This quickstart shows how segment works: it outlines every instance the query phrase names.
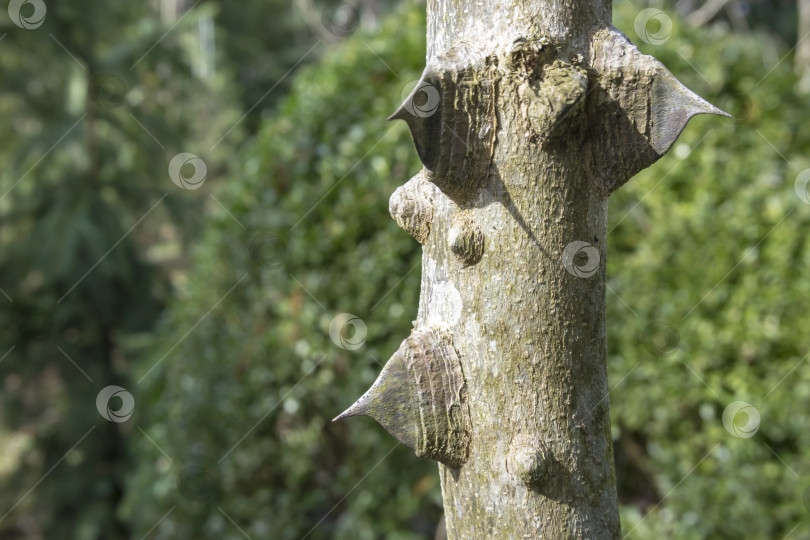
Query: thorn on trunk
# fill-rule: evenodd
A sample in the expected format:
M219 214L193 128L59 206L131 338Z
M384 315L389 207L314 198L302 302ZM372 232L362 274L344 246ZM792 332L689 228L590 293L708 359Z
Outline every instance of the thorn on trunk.
M398 440L415 451L416 455L437 461L457 469L467 460L470 440L470 419L467 401L467 392L459 358L453 346L450 331L432 327L422 330L416 330L403 342L398 350L386 364L371 388L348 409L336 417L334 421L353 416L365 415L374 419Z

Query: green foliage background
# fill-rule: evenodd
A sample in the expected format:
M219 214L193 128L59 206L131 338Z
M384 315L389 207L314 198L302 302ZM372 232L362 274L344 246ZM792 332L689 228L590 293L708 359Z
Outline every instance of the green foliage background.
M104 21L131 21L101 30L66 7L49 7L48 29L87 65L103 64L149 98L104 111L91 100L75 110L53 104L70 79L86 84L92 75L62 60L34 69L0 46L0 65L15 76L0 95L0 110L15 116L24 136L0 148L3 159L20 161L0 174L3 194L83 111L98 109L99 166L93 167L84 124L74 143L58 147L47 170L39 169L1 204L2 287L15 301L0 305L2 343L15 346L0 367L3 388L0 440L11 456L0 460L0 516L91 427L87 441L0 524L0 537L95 538L303 538L432 538L442 513L436 465L417 458L367 418L333 424L329 421L364 391L411 328L419 292L420 247L387 216L388 196L420 168L405 126L385 122L424 65L424 5L397 6L381 24L340 40L321 39L309 60L319 60L289 77L252 113L249 108L311 47L313 34L279 3L249 3L238 14L214 2L202 4L225 30L216 79L197 80L182 40L170 41L131 73L127 69L161 27L144 24L145 8L105 8ZM673 35L664 45L645 45L634 32L634 19L644 4L617 1L614 24L697 93L736 116L695 118L667 156L627 184L610 201L608 284L609 371L616 466L624 532L631 538L800 538L810 536L810 376L806 356L810 209L793 191L796 174L810 167L807 97L796 93L789 43L764 33L740 35L723 22L692 30L673 14ZM180 150L200 154L209 165L209 178L198 192L178 192L165 176L166 162ZM97 391L108 384L122 384L135 394L136 413L126 424L109 424L92 409ZM169 193L151 226L123 242L80 288L57 304L58 298L164 193ZM329 337L330 321L340 313L352 313L367 323L366 343L356 351L338 348ZM760 412L760 427L752 438L735 438L722 424L723 411L734 401L746 401ZM18 48L56 48L54 41L19 32L9 37ZM126 118L131 112L167 144L159 160L152 140ZM41 103L22 103L28 80L42 81ZM208 149L246 111L251 114L214 152ZM58 345L93 377L92 385L58 352ZM244 55L261 50L279 51L251 62ZM171 85L171 105L154 97ZM41 142L34 136L45 118L50 122ZM25 528L31 515L45 520L39 528Z
M217 197L228 210L213 213L193 259L196 267L165 323L164 339L144 368L164 357L179 335L225 296L214 311L148 375L144 382L153 438L172 457L171 463L146 440L137 453L148 455L135 475L133 494L127 506L137 524L146 529L174 504L177 508L164 522L166 538L234 537L240 534L217 509L218 505L252 537L300 538L316 525L308 538L413 538L431 534L440 516L438 480L434 465L417 459L370 420L332 424L330 420L373 382L381 366L411 327L419 289L419 246L387 216L387 199L392 190L419 167L407 130L384 120L401 99L404 85L419 78L424 60L424 18L419 9L400 9L377 33L358 35L324 58L319 65L298 75L276 118L266 123L244 153L243 167L225 184L218 186ZM338 349L328 336L331 318L346 311L368 322L366 345L355 351ZM188 500L176 491L190 465L205 470L199 475L211 500ZM396 75L370 52L369 48L397 70ZM367 473L366 479L341 503L341 499Z

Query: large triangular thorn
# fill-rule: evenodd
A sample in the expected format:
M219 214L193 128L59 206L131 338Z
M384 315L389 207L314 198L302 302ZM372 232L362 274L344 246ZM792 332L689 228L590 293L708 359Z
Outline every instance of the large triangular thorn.
M496 79L492 66L480 59L453 50L429 61L418 82L405 100L388 119L405 121L411 134L418 157L430 175L430 179L444 193L458 204L463 204L475 198L488 179L495 143L497 120L495 113Z
M651 146L658 155L662 155L666 153L683 130L688 120L697 115L704 114L713 114L728 117L732 116L708 102L689 89L679 81L667 70L662 66L652 82L652 129Z
M691 118L700 114L711 114L729 117L727 113L707 102L680 82L658 60L641 53L619 30L609 29L595 38L591 69L598 74L595 88L598 93L587 102L588 112L587 118L589 135L585 138L585 154L588 161L588 169L593 172L595 188L604 196L612 193L638 172L654 163L670 149Z
M418 156L425 167L431 170L436 166L439 153L442 111L441 110L441 88L438 79L427 67L413 89L396 111L388 117L388 121L397 120L405 121L411 134Z
M404 362L398 350L386 364L373 385L351 406L333 420L363 415L371 417L383 426L391 435L404 444L412 448L416 447L416 435L415 431L418 415L418 408L414 403L414 386Z
M452 467L459 467L467 460L470 438L470 423L465 384L459 359L453 347L449 332L435 328L415 331L403 342L398 350L387 363L370 389L348 409L336 417L333 421L363 414L374 419L399 441L413 449L417 455L438 461Z

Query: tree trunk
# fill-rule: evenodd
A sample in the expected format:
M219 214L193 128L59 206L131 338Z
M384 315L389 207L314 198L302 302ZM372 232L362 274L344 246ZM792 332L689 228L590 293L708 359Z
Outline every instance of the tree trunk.
M800 79L799 84L799 90L805 93L810 93L810 0L797 0L798 16L798 41L796 50L795 61L796 72Z
M340 417L369 414L419 455L439 461L448 538L619 538L620 530L613 463L606 368L606 312L605 283L607 195L667 151L691 115L720 112L683 87L655 59L642 55L612 26L610 0L428 0L428 63L419 85L393 117L407 121L424 169L392 195L389 211L397 222L423 244L421 298L414 331L389 361L372 388Z

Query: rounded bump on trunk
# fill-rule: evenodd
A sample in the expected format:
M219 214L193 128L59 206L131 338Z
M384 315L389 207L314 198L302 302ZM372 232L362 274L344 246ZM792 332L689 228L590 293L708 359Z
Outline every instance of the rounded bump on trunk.
M434 213L432 200L430 196L428 183L423 170L393 193L389 201L389 213L399 226L423 245L429 236Z
M509 47L506 58L506 66L514 71L529 73L554 59L559 54L548 37L542 36L534 39L529 39L522 37L515 39L511 46Z
M558 59L543 67L536 75L537 79L531 82L530 87L531 91L526 93L528 99L528 117L535 135L541 140L549 140L570 139L577 142L582 135L579 125L581 119L588 87L588 78L585 70L577 65L582 62L582 55L571 55L577 57L577 62L567 63Z
M537 489L542 485L548 472L549 464L549 456L548 451L542 442L533 440L529 435L519 434L513 441L507 457L507 470L524 484L528 489Z
M448 241L450 248L454 255L466 265L473 265L480 261L484 250L484 236L480 228L472 216L465 212L459 214L453 219L448 236Z

